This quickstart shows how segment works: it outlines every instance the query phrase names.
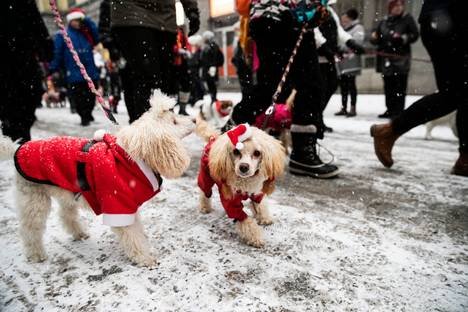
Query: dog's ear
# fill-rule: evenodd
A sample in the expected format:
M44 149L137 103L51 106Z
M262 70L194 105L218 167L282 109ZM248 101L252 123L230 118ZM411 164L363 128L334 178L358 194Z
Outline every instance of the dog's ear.
M190 164L190 156L180 140L163 129L154 124L146 118L142 118L134 122L131 126L127 126L121 129L117 135L117 143L129 154L132 159L141 159L154 170L161 174L162 176L170 179L180 177Z
M253 135L255 142L261 151L262 153L262 158L260 170L261 170L264 176L268 177L269 180L273 180L277 177L282 175L284 171L285 159L285 153L284 148L280 142L260 129L253 127L254 133Z
M262 189L262 193L269 195L273 193L275 189L275 180L271 179L267 179L269 180L264 181Z
M224 181L230 176L234 174L234 166L231 154L232 149L232 145L227 135L224 134L217 138L213 144L210 151L209 158L209 165L210 173L214 180L219 181Z

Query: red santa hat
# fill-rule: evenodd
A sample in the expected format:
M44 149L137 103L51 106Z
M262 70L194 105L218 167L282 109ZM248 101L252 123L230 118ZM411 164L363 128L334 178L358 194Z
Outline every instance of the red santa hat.
M79 19L81 20L85 18L85 13L83 9L79 8L72 8L66 16L67 23L70 23L72 20Z
M250 138L252 135L252 131L249 125L250 124L245 123L238 126L228 131L227 134L235 148L239 150L242 150L244 146L243 142Z

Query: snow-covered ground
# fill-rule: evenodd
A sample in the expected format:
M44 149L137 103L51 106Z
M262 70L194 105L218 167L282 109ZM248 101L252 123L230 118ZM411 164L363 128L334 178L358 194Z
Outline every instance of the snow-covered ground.
M141 209L144 224L159 262L157 269L151 270L136 267L128 262L110 230L101 224L101 219L84 212L91 236L87 241L75 242L62 230L55 212L48 222L46 245L49 258L45 263L34 264L26 263L17 233L18 224L12 192L12 163L0 162L0 311L286 311L468 311L468 179L448 174L457 157L457 142L448 128L435 128L433 141L424 140L424 127L419 127L398 141L394 151L395 165L391 170L383 168L374 156L369 127L384 109L383 96L360 96L357 118L334 117L333 113L338 110L340 97L334 96L326 112L326 122L336 130L322 143L335 154L337 163L343 171L339 179L325 181L286 175L269 201L275 224L265 228L266 247L257 250L239 242L232 222L226 218L219 202L215 200L215 212L204 216L197 211L196 173L203 143L193 135L184 140L194 157L190 169L181 179L165 182L165 191ZM37 138L61 134L89 136L98 128L110 128L100 111L94 110L98 121L88 128L80 128L78 115L70 115L67 109L40 109L32 135ZM224 93L219 98L239 99L240 94ZM122 112L117 118L124 124L128 120ZM408 97L409 104L417 97Z

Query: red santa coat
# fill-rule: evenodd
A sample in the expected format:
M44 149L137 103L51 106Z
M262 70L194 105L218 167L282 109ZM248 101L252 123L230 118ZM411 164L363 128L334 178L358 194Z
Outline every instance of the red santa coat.
M248 216L243 210L244 207L242 203L243 200L251 199L254 202L259 203L263 200L264 193L256 194L249 194L240 191L236 191L232 198L228 199L220 192L220 198L223 206L228 217L240 221L245 220ZM225 183L225 181L216 181L211 177L209 169L209 153L212 145L217 138L212 137L209 141L204 150L201 160L200 170L198 176L198 185L207 198L211 197L212 193L212 189L215 183L220 191Z
M159 192L162 180L142 161L133 161L125 151L117 144L114 136L105 133L102 141L96 142L89 148L88 152L83 152L83 147L90 141L84 138L62 137L27 142L19 147L15 155L15 164L18 171L25 179L38 183L54 185L75 193L81 193L97 215L103 214L103 223L110 226L126 226L132 224L135 220L135 214L140 206ZM89 186L88 190L81 189L78 179L77 166L78 162L84 163L84 170L86 181Z

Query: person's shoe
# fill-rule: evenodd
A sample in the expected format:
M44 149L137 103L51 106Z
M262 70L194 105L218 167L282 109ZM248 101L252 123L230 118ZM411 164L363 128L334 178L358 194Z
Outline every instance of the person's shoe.
M395 134L392 127L391 122L386 124L374 125L371 126L370 133L374 140L374 147L375 153L379 160L385 167L390 168L393 164L392 153L392 149L396 140L398 139L399 135Z
M324 131L330 133L334 132L333 131L333 128L329 127L325 125L324 126Z
M95 118L91 115L89 120L90 122L94 122L95 120Z
M186 105L188 104L184 103L179 103L179 110L178 114L181 115L186 116L190 115L186 112Z
M351 108L347 115L345 116L350 117L355 117L357 115L356 110L356 106L351 106Z
M90 121L88 120L82 120L80 124L81 124L81 126L85 127L90 125Z
M338 166L323 163L317 154L316 145L316 135L313 133L296 133L292 132L293 149L290 156L289 167L290 173L297 175L303 175L321 179L327 179L336 177L339 172Z
M342 108L342 109L334 114L336 116L346 116L348 113L346 109L344 108Z
M459 157L454 166L452 169L451 173L455 175L463 176L468 177L468 152L460 152L460 153Z
M378 115L378 118L391 118L392 116L392 114L388 111L387 111L382 114Z

